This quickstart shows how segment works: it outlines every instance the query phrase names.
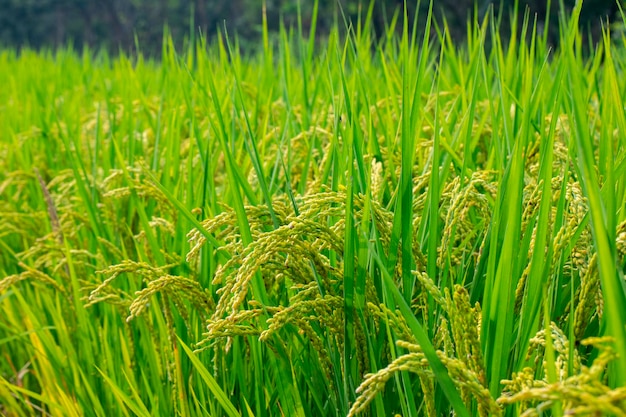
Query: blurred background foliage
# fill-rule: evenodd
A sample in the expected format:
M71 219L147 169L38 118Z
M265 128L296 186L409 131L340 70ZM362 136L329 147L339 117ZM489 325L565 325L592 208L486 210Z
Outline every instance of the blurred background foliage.
M182 45L192 29L199 30L211 41L218 31L226 27L230 35L237 34L244 49L251 50L261 43L263 6L266 12L270 31L278 31L281 20L289 27L295 27L300 11L305 34L310 24L314 0L308 0L281 0L44 0L0 0L0 46L15 48L28 47L37 49L72 44L79 49L85 44L93 48L104 48L112 52L120 50L131 51L137 46L147 55L158 55L161 50L164 26L168 27L177 46ZM465 37L468 18L475 12L482 18L493 3L496 14L503 11L503 31L507 30L510 12L515 5L515 0L434 0L434 15L439 23L445 15L453 38L460 41ZM344 16L353 21L368 8L369 0L319 0L318 33L322 34L336 22L343 28ZM597 40L601 32L601 18L608 17L613 21L621 21L616 0L584 0L581 26ZM550 38L556 39L558 31L557 16L560 0L553 0L551 8L546 1L520 0L519 9L523 11L527 6L533 17L536 12L540 25L550 15ZM376 0L373 21L377 35L384 33L386 23L404 4L404 0ZM429 5L428 1L407 1L408 14L412 17L418 7L420 11L418 24L423 26ZM566 9L573 7L574 0L562 0Z

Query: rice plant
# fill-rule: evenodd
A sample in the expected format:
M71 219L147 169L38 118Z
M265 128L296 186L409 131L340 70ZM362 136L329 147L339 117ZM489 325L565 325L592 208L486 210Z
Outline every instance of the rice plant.
M409 16L394 16L384 37L373 38L370 5L359 22L323 34L285 28L274 38L265 27L257 55L240 54L236 38L224 31L211 45L201 38L178 52L166 37L161 60L74 50L0 52L0 206L0 413L6 415L356 416L361 415L443 416L626 415L626 116L625 39L613 37L608 28L594 52L585 55L577 28L580 6L562 21L559 49L552 51L530 15L505 44L493 19L470 22L466 45L452 44L446 27L428 26L423 38L408 30Z

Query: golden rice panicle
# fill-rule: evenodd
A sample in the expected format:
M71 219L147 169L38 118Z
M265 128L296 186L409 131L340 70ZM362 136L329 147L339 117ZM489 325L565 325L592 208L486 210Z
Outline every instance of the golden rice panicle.
M616 233L616 245L618 254L621 258L619 260L621 265L624 265L626 258L626 220L618 225Z
M200 314L208 315L213 308L213 302L209 294L201 288L198 282L187 278L167 274L149 282L147 287L135 293L135 298L129 308L130 314L127 319L127 322L138 316L147 308L151 300L156 294L161 293L167 295L176 306L181 317L189 324L189 318L188 309L183 301L188 301Z
M589 210L589 204L583 192L581 184L578 182L570 181L567 185L567 191L566 198L568 202L568 207L574 225L578 227L587 215ZM593 253L591 229L588 225L582 232L572 251L571 257L573 265L583 273Z
M332 333L340 334L343 330L343 298L336 296L327 296L311 300L298 302L280 310L267 320L268 328L260 334L260 340L264 341L269 339L272 335L288 324L293 324L297 327L301 327L302 323L314 321L320 323L323 328L327 329Z
M96 294L103 288L109 285L117 278L124 273L137 275L146 283L157 278L165 273L166 269L170 266L156 267L146 262L140 262L129 260L125 260L117 265L111 265L100 271L97 274L110 275L91 294Z
M497 402L504 406L518 404L523 415L540 415L541 411L549 408L558 402L565 415L612 415L626 417L626 387L620 387L612 389L606 385L604 379L609 363L616 358L616 354L612 346L613 340L607 337L585 339L580 343L584 346L594 345L601 351L590 367L583 366L577 367L572 375L562 374L560 379L555 383L549 384L546 377L538 380L533 377L538 372L531 368L525 368L522 373L514 374L513 379L502 381L504 388L503 393ZM536 338L537 342L541 343L544 335L538 334ZM555 327L551 330L555 334Z
M497 187L493 173L489 171L474 171L470 178L465 178L463 185L457 176L444 187L440 209L445 215L443 220L444 224L441 241L442 242L438 249L438 263L442 268L448 261L453 266L458 266L469 255L477 258L478 252L472 252L478 240L482 238L484 234L482 230L484 224L488 222L492 214L490 199L496 195Z
M223 244L220 249L230 253L235 253L240 251L242 246L237 213L231 208L226 206L222 206L223 211L202 221L201 224L205 232L214 235L215 239ZM244 208L252 236L255 238L273 227L272 219L269 209L265 206L245 206ZM187 254L187 261L191 263L197 260L201 249L205 245L207 240L202 231L194 229L188 232L187 237L191 248ZM293 214L291 209L280 199L276 199L272 203L273 210L280 225L285 225L287 217Z
M224 242L225 249L234 253L237 249L241 249L240 234L238 230L236 213L231 209L227 208L225 211L213 217L203 220L201 224L206 232L211 234L215 234L216 240ZM207 242L206 238L200 230L193 229L186 235L191 248L187 254L186 259L190 264L194 264L198 261L201 250Z
M431 373L421 372L418 375L422 392L422 399L424 402L427 416L434 417L437 415L436 407L435 384L435 378ZM396 343L398 347L404 348L410 352L417 353L421 353L421 348L416 344L398 340Z
M122 266L124 262L117 265L110 266L104 270L96 272L100 274L110 274L110 276L105 279L90 292L87 301L86 308L101 302L108 302L113 299L117 303L123 303L125 298L128 300L126 302L129 306L130 302L131 296L124 297L125 293L116 291L111 284L117 277L126 272L134 272L134 269L127 270Z
M376 201L381 201L383 195L385 183L384 182L385 180L383 174L383 166L381 162L374 158L372 158L371 163L371 192L372 198Z
M295 283L292 287L294 293L290 298L290 304L292 305L302 301L305 301L317 298L320 294L320 288L318 282L313 280L305 284L299 283ZM330 288L324 288L324 292L330 290ZM289 262L289 258L288 256L286 262ZM336 281L332 281L333 284Z
M465 362L470 370L476 373L481 384L486 387L487 383L484 360L480 340L481 309L477 302L473 308L470 304L469 294L465 288L459 285L455 285L453 299L448 298L448 307L451 327L456 349L456 357Z
M319 296L314 299L292 303L287 307L277 307L267 322L268 328L260 333L259 340L263 342L269 342L282 329L288 325L293 325L298 329L298 333L311 344L311 351L315 353L328 378L332 383L333 365L323 340L331 341L336 344L339 350L343 349L343 301L341 297L328 295L324 297ZM364 367L362 360L360 365Z
M452 297L446 287L445 292L446 310L448 319L443 319L438 333L443 340L444 349L436 352L446 367L452 379L459 389L463 402L471 409L474 402L480 416L493 415L499 415L501 411L491 396L487 387L485 367L479 338L481 310L477 305L472 308L469 302L469 295L463 287L456 285ZM448 322L449 320L450 333L448 331Z
M588 266L581 277L581 284L577 294L577 300L574 311L574 333L576 340L582 339L587 328L594 316L601 314L598 310L597 298L601 296L600 279L597 264L597 254L594 253L590 261Z
M462 286L456 286L453 297L447 291L442 296L438 289L432 293L442 302L441 308L446 312L448 319L443 317L439 325L438 340L443 349L436 352L455 384L460 390L463 401L471 407L474 403L480 416L501 415L502 409L491 396L486 384L485 368L479 341L480 321L480 307L470 307L468 293ZM375 395L384 389L384 385L391 377L394 372L407 371L418 374L427 415L435 415L433 383L433 375L419 345L414 340L413 336L399 314L393 312L383 305L374 305L370 303L368 306L373 316L389 324L400 340L395 344L409 352L400 356L385 368L374 374L366 375L356 393L360 394L348 415L353 415L364 410L373 399ZM418 275L427 287L429 280L425 275ZM403 338L414 342L402 341ZM449 333L448 326L453 330Z
M441 320L433 342L433 346L442 346L444 354L447 356L452 357L455 355L455 350L453 338L450 332L449 322L445 317L441 317Z
M65 288L57 283L51 276L37 269L31 267L22 262L18 262L18 266L24 270L24 271L18 274L9 275L4 277L0 280L0 294L2 294L6 291L13 285L21 281L29 279L51 286L61 293L66 293Z
M331 248L338 249L340 240L335 233L323 225L312 221L294 219L293 221L272 231L262 234L241 253L232 258L233 262L237 261L240 265L236 271L226 271L218 276L225 280L223 289L227 287L228 291L220 291L220 298L214 315L215 319L225 314L235 312L243 303L248 293L251 281L256 273L265 274L264 266L276 263L285 264L287 256L300 261L309 260L315 268L323 281L327 284L330 278L331 270L328 259L321 255L320 250ZM314 279L313 275L310 273L304 276L290 275L295 282L308 283ZM303 239L303 235L311 237L307 240Z
M571 254L564 254L565 249L571 245L574 238L580 225L583 221L588 210L588 206L586 200L582 194L582 190L580 184L571 179L567 183L565 197L567 203L565 213L564 223L557 232L553 240L553 259L557 260L562 255L570 256L572 267L583 273L591 255L591 237L589 227L586 227L581 233L572 249ZM560 194L560 189L555 191L555 195ZM552 264L552 269L556 266Z
M436 405L435 386L435 378L431 375L427 375L426 373L422 373L418 375L423 395L423 400L425 404L426 414L429 417L436 417L437 415Z
M221 287L216 291L219 299L207 326L207 331L198 346L206 346L213 340L224 338L228 339L227 348L235 336L258 334L262 342L269 342L274 335L287 324L293 324L308 336L317 351L321 351L321 337L313 331L312 322L325 318L323 327L333 329L338 344L342 346L343 301L336 294L342 294L343 267L340 256L333 266L325 253L331 251L341 255L343 250L342 225L339 221L329 227L329 219L345 217L345 195L334 192L323 192L318 194L304 196L298 200L299 215L295 216L287 206L277 202L275 207L281 218L278 227L274 228L266 208L246 208L254 239L247 247L243 247L239 236L234 212L229 209L212 219L205 220L204 227L218 239L229 242L222 248L230 254L230 259L218 267L212 283ZM252 309L255 302L249 295L252 281L258 274L266 288L280 290L271 292L269 304L260 309ZM188 235L193 246L187 259L194 260L207 240L197 231L193 231ZM287 307L273 306L275 294L286 294L290 298ZM330 362L321 355L319 361L329 370ZM260 319L267 320L267 325L259 323Z
M375 304L368 301L367 305L369 312L377 323L383 322L386 325L390 326L395 335L397 340L411 341L412 343L416 343L415 338L408 326L404 318L399 310L391 311L385 304Z
M202 337L194 346L196 352L200 352L217 345L223 342L223 350L225 354L230 350L234 337L251 336L259 337L261 329L258 323L259 318L263 317L268 311L272 312L275 308L251 308L246 310L242 310L226 318L216 319L209 318L206 322L206 331L202 333Z
M502 409L491 396L489 390L480 380L480 376L474 371L468 368L467 364L462 359L447 356L441 351L437 351L437 355L444 365L456 387L460 389L462 399L469 408L475 400L480 417L495 416L500 416L502 413Z
M365 410L374 397L383 390L387 381L393 377L395 373L402 371L406 371L418 374L423 374L428 377L432 377L432 372L426 359L419 346L403 342L398 342L399 346L409 350L409 353L400 356L386 367L373 374L369 374L365 375L364 380L356 390L359 395L354 403L349 410L348 417L355 416L359 413Z
M574 349L574 358L570 357L570 342L562 330L553 322L550 323L550 337L552 342L552 346L556 354L555 366L558 380L563 380L568 376L569 362L572 361L572 369L577 371L580 367L580 359L578 355L578 351ZM548 369L544 352L546 340L546 331L543 329L538 332L536 336L530 340L529 351L529 356L534 348L537 355L537 361L542 354L543 360L542 364L544 369Z
M524 209L522 215L522 220L521 229L523 233L533 232L531 247L534 247L535 232L535 228L531 231L526 230L533 219L537 216L542 198L543 194L543 180L541 180L535 184L532 183L525 186L523 191L524 199Z
M421 213L426 203L428 194L427 192L431 176L430 172L421 174L417 174L414 178L413 183L413 193L414 197L413 202L413 213ZM421 220L420 216L414 216L413 223L413 227L415 231L419 227L419 223ZM398 165L397 170L401 169Z
M531 389L545 386L547 382L540 380L535 380L535 370L530 367L525 367L519 372L514 372L511 377L511 379L501 381L503 388L501 396L497 399L497 403L504 406L512 404L519 403L521 411L526 411L530 408L531 402L531 396L521 396L513 399L514 395L518 393L528 393ZM525 413L522 415L529 415Z
M424 292L432 297L437 304L443 308L447 308L447 304L443 295L440 290L432 279L428 276L427 272L413 271L413 275L416 277Z

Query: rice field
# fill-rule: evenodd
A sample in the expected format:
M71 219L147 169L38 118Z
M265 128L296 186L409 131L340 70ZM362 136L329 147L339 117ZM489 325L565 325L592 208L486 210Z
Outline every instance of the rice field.
M444 28L429 27L422 41L397 15L381 39L372 39L371 10L344 36L338 28L326 34L284 29L274 37L265 28L256 55L240 54L235 37L222 34L214 44L193 36L181 51L166 37L161 60L75 50L0 52L0 339L0 414L8 416L446 416L626 415L626 53L626 37L607 34L593 53L583 53L584 38L576 31L578 10L562 25L559 49L552 49L529 17L518 35L504 42L489 19L469 28L467 45L451 44Z

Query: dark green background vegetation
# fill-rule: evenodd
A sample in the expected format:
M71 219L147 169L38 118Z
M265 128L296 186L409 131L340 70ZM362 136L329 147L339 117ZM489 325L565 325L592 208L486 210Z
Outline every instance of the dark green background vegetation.
M225 25L229 32L238 34L242 45L246 48L254 48L260 36L263 4L265 3L270 30L277 30L282 19L288 27L297 23L298 2L293 0L139 0L0 0L0 45L7 47L54 47L72 43L78 48L87 45L98 48L103 47L112 51L133 49L137 41L144 53L158 54L161 48L164 24L167 24L177 45L181 45L192 26L200 29L210 39ZM460 41L466 33L465 22L475 9L482 16L493 2L496 11L504 11L505 17L514 5L514 0L505 0L501 3L488 0L435 0L434 13L439 22L445 13L453 36ZM319 0L319 34L344 15L354 20L370 0ZM619 14L616 0L585 0L581 23L597 37L601 31L599 21L601 16L610 16L615 20ZM402 7L403 0L376 0L374 19L378 35L383 32L385 24L398 9ZM520 9L528 6L542 22L548 11L546 2L521 0ZM305 31L309 25L314 0L302 0L301 11ZM428 7L428 2L407 1L410 16L418 7L422 10L420 24L422 24ZM556 22L558 0L554 0L551 12L551 21ZM555 25L550 25L551 37L555 39L558 30ZM566 7L572 7L574 0L564 0Z

